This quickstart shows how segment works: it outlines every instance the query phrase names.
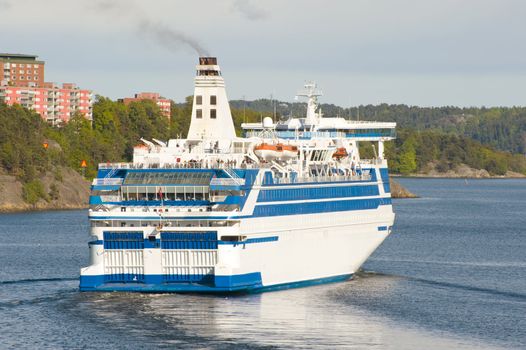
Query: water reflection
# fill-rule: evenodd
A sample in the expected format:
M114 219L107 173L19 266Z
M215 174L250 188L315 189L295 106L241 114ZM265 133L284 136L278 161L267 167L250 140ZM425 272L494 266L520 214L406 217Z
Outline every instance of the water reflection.
M89 293L80 295L82 312L116 331L124 331L131 336L139 337L142 343L160 346L175 346L179 348L193 348L197 346L208 348L307 348L311 349L344 348L354 349L371 348L398 348L411 349L452 347L459 348L475 348L474 344L456 339L440 338L417 329L411 329L404 325L397 325L385 318L373 315L365 309L353 304L353 299L369 298L370 303L391 298L392 294L401 292L398 287L403 279L398 277L365 273L348 282L307 288L251 295L221 296L166 294Z

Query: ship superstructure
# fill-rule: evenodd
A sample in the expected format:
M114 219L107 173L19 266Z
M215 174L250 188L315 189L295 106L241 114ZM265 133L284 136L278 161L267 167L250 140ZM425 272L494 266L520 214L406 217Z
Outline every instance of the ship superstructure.
M308 83L298 95L307 98L307 116L275 123L270 117L259 123L242 124L244 136L237 138L220 69L215 57L200 57L197 71L190 128L187 139L145 140L134 149L133 163L100 164L97 178L93 180L89 214L91 224L90 265L81 269L80 290L167 292L215 292L260 291L345 280L350 278L391 231L394 219L383 143L395 138L395 123L351 121L341 118L326 118L320 112L317 99L321 94L314 83ZM376 158L367 160L359 158L359 141L375 142Z

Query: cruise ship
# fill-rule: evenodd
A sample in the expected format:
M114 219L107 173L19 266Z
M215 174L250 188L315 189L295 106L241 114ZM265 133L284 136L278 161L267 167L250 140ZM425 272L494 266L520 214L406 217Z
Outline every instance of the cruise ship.
M384 156L384 142L395 138L395 123L358 121L323 116L318 102L321 92L314 83L307 83L297 95L307 100L306 115L278 121L267 117L256 123L242 123L243 137L237 136L220 68L215 57L200 57L196 75L191 120L187 138L166 141L142 139L134 149L133 162L100 164L91 188L89 216L90 224L89 265L80 270L80 291L188 292L209 293L259 292L348 280L391 232L395 216L392 209L387 162ZM359 142L372 142L376 155L371 159L361 159L359 152Z

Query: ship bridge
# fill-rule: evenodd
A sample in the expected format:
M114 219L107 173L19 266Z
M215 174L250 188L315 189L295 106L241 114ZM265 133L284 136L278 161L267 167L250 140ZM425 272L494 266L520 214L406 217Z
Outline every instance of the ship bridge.
M397 123L389 122L365 121L354 121L339 117L324 117L319 107L318 98L322 93L312 81L305 84L304 89L297 94L297 97L305 97L308 99L306 116L302 118L297 118L291 117L285 121L281 121L275 124L270 118L266 118L260 123L245 123L241 124L245 138L260 137L263 135L273 135L276 139L293 140L302 143L312 140L328 139L332 140L340 147L358 150L357 143L361 141L378 142L378 157L384 159L384 142L392 140L396 138L395 128Z
M342 118L323 118L315 131L303 127L301 123L294 123L286 122L274 125L276 136L281 139L289 139L308 140L318 138L342 138L353 139L359 141L388 141L396 138L396 123L365 121L349 121ZM245 137L254 137L261 133L265 128L261 123L246 123L241 126L245 132ZM293 121L298 121L298 119L293 119Z

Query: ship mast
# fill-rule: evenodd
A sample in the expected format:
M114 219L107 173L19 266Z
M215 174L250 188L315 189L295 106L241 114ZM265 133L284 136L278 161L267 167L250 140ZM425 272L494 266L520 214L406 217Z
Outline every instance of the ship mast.
M304 123L309 130L314 131L319 123L322 116L321 113L317 113L318 106L318 102L317 98L322 95L322 91L317 88L317 84L313 82L308 82L304 85L304 89L297 93L296 97L308 97L307 107L307 111L306 116Z

